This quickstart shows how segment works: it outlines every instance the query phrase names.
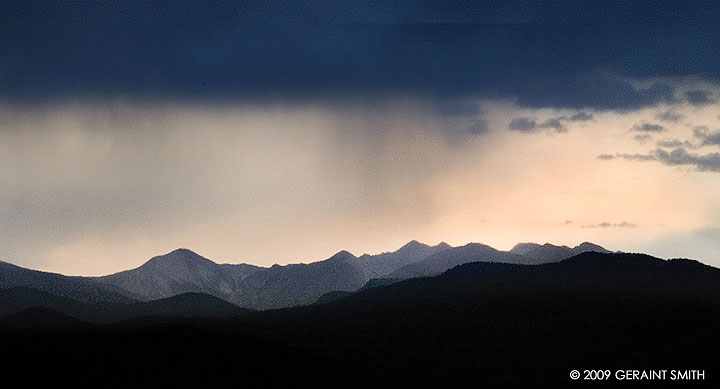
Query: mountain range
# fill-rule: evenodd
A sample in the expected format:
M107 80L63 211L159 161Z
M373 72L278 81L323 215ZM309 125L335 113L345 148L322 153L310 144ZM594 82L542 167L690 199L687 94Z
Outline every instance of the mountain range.
M461 264L440 274L389 282L380 280L330 302L292 308L247 312L206 294L185 294L165 300L130 303L78 303L71 299L16 287L0 292L0 308L14 301L17 312L0 318L0 348L13 357L6 367L9 374L29 374L39 365L51 381L82 365L93 377L89 385L112 376L116 387L142 382L142 386L204 384L234 383L240 375L244 383L280 383L313 382L316 386L335 385L344 377L352 377L354 384L388 386L427 383L452 386L462 383L525 384L543 382L558 386L572 385L568 372L599 367L610 369L677 368L713 371L717 347L716 324L720 318L720 270L689 259L666 260L642 254L592 252L587 250L562 260L540 264L477 261ZM293 265L299 272L339 270L359 259L345 251L319 264ZM99 325L97 318L82 316L88 306L130 310L130 306L140 313L117 314L113 325ZM523 244L514 250L548 259L552 253L575 249ZM495 254L485 246L469 245L450 249L450 264L474 250ZM510 251L496 259L539 261ZM127 362L130 358L138 364L129 375ZM191 305L206 311L184 314Z
M0 289L23 287L87 303L121 303L146 302L189 293L198 293L213 296L243 308L255 310L271 309L313 304L328 293L354 292L381 279L384 284L410 278L435 276L461 264L479 261L521 264L539 264L559 261L585 251L609 252L601 247L587 242L575 247L522 243L506 253L485 245L473 243L455 248L443 242L433 247L413 240L395 251L357 257L346 251L341 251L325 260L306 264L274 265L268 268L245 264L218 264L187 249L178 249L167 254L154 257L137 268L99 277L71 277L26 269L0 261Z

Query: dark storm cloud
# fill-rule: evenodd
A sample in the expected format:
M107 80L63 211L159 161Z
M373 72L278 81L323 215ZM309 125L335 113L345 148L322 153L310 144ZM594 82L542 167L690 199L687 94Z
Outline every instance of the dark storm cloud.
M704 90L693 90L685 92L685 97L688 102L693 105L705 105L713 103L716 101L713 96L712 92Z
M643 123L639 124L635 124L632 128L631 130L641 132L660 132L664 131L664 127L660 125L651 123Z
M447 101L439 104L438 112L448 123L447 127L451 133L461 129L464 133L468 133L474 135L479 135L487 133L489 129L487 122L483 115L483 111L478 103L466 101Z
M480 107L477 103L464 101L454 101L456 102L446 103L441 106L439 110L439 114L446 116L451 116L466 117L479 115L482 112Z
M682 2L614 2L540 1L466 2L444 1L414 2L266 2L185 1L161 2L100 0L89 2L35 1L5 1L0 7L0 98L19 101L51 100L69 97L101 97L106 95L150 99L307 99L366 96L380 93L421 95L439 99L475 97L512 99L522 106L610 110L626 110L662 103L678 102L672 86L661 83L640 89L626 80L689 75L720 81L720 69L717 65L720 6L714 3ZM692 92L687 99L700 101Z
M516 118L511 121L508 126L508 130L523 132L533 132L537 130L538 126L535 120L530 119L526 117L522 117L520 118Z

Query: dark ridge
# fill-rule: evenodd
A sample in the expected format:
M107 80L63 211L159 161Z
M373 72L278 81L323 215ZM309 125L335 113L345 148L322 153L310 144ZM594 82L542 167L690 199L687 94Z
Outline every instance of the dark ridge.
M88 330L92 328L91 324L86 322L49 308L37 306L0 318L0 331L25 332L40 332L44 333L55 332L78 332Z
M354 294L357 292L343 291L332 291L325 294L318 299L314 304L324 304L336 301ZM401 279L381 278L372 278L361 288L357 291L363 291L372 288L389 285L402 281Z
M229 317L236 316L251 312L253 310L239 307L214 296L202 293L185 293L179 295L143 303L138 303L139 310L154 315L197 317Z
M92 303L99 302L128 303L136 301L137 295L115 286L103 284L95 279L86 277L65 276L60 274L31 270L0 261L0 288L24 287L38 290L55 295Z
M355 292L343 291L333 291L325 294L320 297L314 304L324 304L336 301L351 295Z
M114 303L87 303L60 296L57 296L33 289L17 287L0 291L0 317L7 316L32 307L41 307L52 310L93 323L104 324L141 316L194 317L202 318L207 317L217 318L238 316L252 311L239 307L213 296L199 293L188 293L153 301L122 304Z

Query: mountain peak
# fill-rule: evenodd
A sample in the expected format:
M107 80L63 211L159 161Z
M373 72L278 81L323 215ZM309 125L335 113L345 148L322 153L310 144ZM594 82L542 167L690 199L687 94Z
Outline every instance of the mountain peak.
M416 240L411 240L411 241L402 246L398 251L411 251L415 250L428 248L429 246L420 242Z
M199 255L191 250L184 248L178 248L165 255L181 254L186 255L190 254L193 255Z
M445 249L452 248L452 246L447 243L443 241L444 242L441 242L435 246L434 247L441 249Z
M531 250L532 250L542 246L541 245L536 243L530 242L520 242L515 245L515 246L509 251L513 253L522 254L521 255Z
M143 266L150 264L156 265L163 264L176 264L181 263L186 264L215 263L208 259L188 249L183 248L179 248L166 254L154 257L147 261Z
M346 250L341 250L328 259L329 260L344 260L357 259L353 254Z
M589 242L585 241L572 249L580 252L593 251L601 253L610 253L610 251L596 244Z

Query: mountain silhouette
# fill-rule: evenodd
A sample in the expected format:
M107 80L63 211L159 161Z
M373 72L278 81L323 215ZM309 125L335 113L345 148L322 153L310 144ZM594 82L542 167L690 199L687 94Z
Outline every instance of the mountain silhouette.
M236 295L240 282L249 275L264 268L245 264L218 264L187 249L177 249L167 254L154 257L138 268L96 278L99 282L121 288L140 296L145 300L155 300L185 293L205 293L229 301L237 301Z
M122 288L102 283L92 278L86 277L74 277L27 269L5 262L0 261L0 290L15 287L26 287L49 293L57 296L61 296L87 302L112 302L125 303L134 301L138 296Z
M502 383L553 382L566 385L569 370L604 364L616 370L626 366L655 366L665 364L688 364L708 369L719 341L714 335L714 321L720 319L720 270L694 261L680 259L664 260L645 255L586 252L560 262L532 266L516 264L477 262L460 265L438 276L412 279L364 290L326 304L289 310L256 312L236 321L237 331L272 325L273 335L280 339L292 339L293 344L306 344L311 350L329 348L334 353L351 359L352 367L373 366L385 382L408 380L450 382L454 379Z
M632 368L650 369L665 365L713 371L716 350L720 345L715 328L720 316L720 270L688 259L665 260L641 254L585 252L562 261L536 265L483 262L465 263L434 277L423 277L367 288L330 303L285 309L258 311L236 316L211 318L139 316L113 325L75 328L89 324L72 320L39 338L32 322L65 323L69 320L55 312L34 308L0 320L0 341L14 355L6 371L29 371L21 361L35 355L60 374L78 363L103 376L120 375L119 366L129 358L154 361L164 367L140 368L135 377L145 383L173 382L181 386L188 383L178 377L178 365L191 372L189 376L218 383L235 381L240 375L244 382L267 382L269 376L283 384L320 383L337 385L338 380L351 376L356 385L395 386L411 384L455 385L468 382L493 385L547 383L557 387L572 384L568 372L599 366L612 370ZM315 266L343 266L358 260L345 251ZM187 295L178 298L184 305L198 296ZM110 346L112 363L101 358ZM306 374L322 367L323 374ZM311 264L300 266L305 272ZM17 331L25 325L29 331Z
M154 300L188 292L209 294L243 307L251 309L269 309L311 304L327 293L335 291L355 292L373 278L381 278L404 265L419 262L431 255L452 247L445 243L429 246L416 241L411 241L396 251L373 255L365 254L358 258L344 249L326 260L305 264L276 265L269 268L264 268L243 264L237 265L217 264L187 249L179 249L167 254L153 258L138 268L96 278L100 282L127 290L145 300Z
M452 248L447 243L443 242L435 246L430 246L414 240L409 242L396 251L373 255L363 254L358 260L366 264L381 277L386 276L404 266L421 261L430 256L437 253Z
M438 275L460 264L479 261L525 264L537 264L557 261L587 250L608 252L601 247L587 242L572 249L565 246L519 244L509 252L500 251L486 245L474 243L459 247L452 247L444 242L432 247L414 240L395 251L357 257L346 251L341 251L326 260L305 264L277 265L267 268L244 264L218 264L187 249L178 249L167 254L154 257L137 268L101 277L70 277L25 269L5 263L0 263L0 288L25 287L87 303L104 302L128 303L135 301L151 301L188 293L200 293L210 295L247 309L271 309L313 304L322 298L322 302L331 301L361 289L375 286L371 280L378 284L386 284L404 279Z
M436 277L412 279L390 285L362 290L332 304L361 304L371 307L397 308L414 304L436 304L438 309L444 309L465 302L475 304L482 300L505 295L514 296L521 294L530 298L545 295L563 295L567 298L573 298L580 294L593 294L594 298L611 300L621 296L644 296L650 298L660 296L664 299L675 301L720 301L720 270L691 260L683 259L664 260L642 254L612 254L593 252L586 252L560 262L532 266L513 264L485 262L476 262L460 265Z
M196 293L187 293L147 302L115 303L101 302L93 303L83 302L24 287L16 287L0 290L0 317L7 316L31 308L40 307L49 309L89 322L101 324L111 323L136 317L155 316L190 317L230 317L244 314L251 311L236 306L211 295Z
M524 256L535 260L539 263L556 262L586 252L611 253L602 247L589 242L585 242L575 247L571 248L567 246L556 246L549 243L542 245L534 243L520 243L513 247L509 252L515 254Z
M241 283L237 299L238 305L254 309L269 309L311 304L315 302L321 296L331 291L354 291L360 288L371 278L377 274L372 268L347 251L341 251L326 260L307 264L275 265L268 269L251 274Z
M325 294L319 297L315 304L323 304L339 300L340 299L351 295L357 292L376 287L390 285L402 281L402 279L388 278L374 278L369 280L366 284L355 292L349 291L332 291Z
M430 256L421 261L404 266L389 274L387 278L404 279L438 275L458 265L473 262L495 262L515 264L540 264L559 261L586 251L610 252L601 247L587 242L572 249L562 246L554 246L549 244L541 245L530 243L520 244L508 252L497 250L484 244L472 243L463 246L446 249Z
M4 317L0 318L0 332L39 332L43 333L54 332L78 332L87 330L91 328L91 324L52 309L38 306L29 308Z
M464 246L447 249L433 255L421 261L404 266L388 275L389 278L405 279L410 278L432 276L440 274L454 267L465 263L479 261L514 263L528 263L528 259L522 256L510 253L499 251L487 245L476 243L471 243Z
M242 376L243 382L264 382L271 376L285 384L306 382L335 384L351 375L354 384L387 386L431 384L450 385L472 382L479 384L531 384L541 382L560 387L572 383L567 373L599 366L607 369L650 368L667 365L712 371L715 352L720 345L715 328L720 316L720 270L688 259L665 260L641 254L586 252L558 262L530 265L480 261L462 264L436 276L409 279L382 286L382 282L329 303L214 318L138 316L111 326L93 326L79 333L72 329L38 337L32 330L26 335L0 318L0 342L14 357L7 369L12 372L26 365L16 362L38 350L42 367L61 373L76 364L92 367L91 371L118 374L113 365L96 357L111 348L113 361L148 357L168 368L142 369L137 378L147 383L172 382L187 384L178 378L178 365L192 372L190 376L230 383ZM331 269L344 270L358 262L349 252L341 252L327 260L307 265L275 266L278 275L304 274L325 273ZM40 314L24 313L10 320L32 328L32 320L63 321L41 309ZM196 295L178 296L180 306L196 300ZM272 365L271 371L253 363L259 360ZM323 374L307 374L321 367Z

